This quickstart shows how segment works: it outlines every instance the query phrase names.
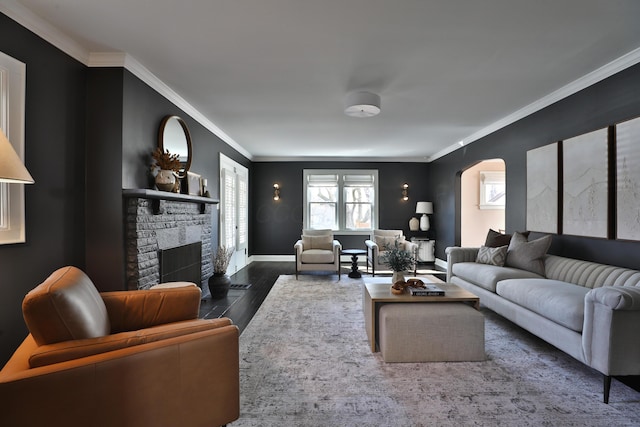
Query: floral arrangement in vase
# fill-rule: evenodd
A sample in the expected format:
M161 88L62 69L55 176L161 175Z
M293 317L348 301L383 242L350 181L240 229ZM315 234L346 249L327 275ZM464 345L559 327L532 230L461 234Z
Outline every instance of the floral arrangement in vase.
M214 273L208 280L208 286L212 299L218 299L226 297L227 293L230 288L231 281L229 277L226 273L231 257L235 251L234 247L227 248L225 245L219 247L213 258L213 267Z
M181 167L181 163L178 154L171 154L168 150L164 151L159 147L151 153L153 161L151 165L151 170L156 173L155 178L156 187L163 191L176 191L179 183L177 175Z
M388 244L384 245L384 251L380 256L380 261L389 266L390 269L394 272L392 280L392 284L398 281L405 281L402 273L408 270L414 266L416 262L416 257L408 251L404 249L403 245L396 239L393 246Z

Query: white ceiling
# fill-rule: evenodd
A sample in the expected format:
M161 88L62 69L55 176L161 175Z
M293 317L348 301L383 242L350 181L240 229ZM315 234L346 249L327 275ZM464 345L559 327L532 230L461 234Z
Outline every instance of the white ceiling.
M619 70L640 62L640 0L137 0L2 0L0 10L59 45L90 65L90 52L124 52L128 60L155 76L201 115L195 115L254 160L299 159L413 160L426 162L480 137ZM342 113L346 93L364 89L381 95L383 112L372 118L351 118Z

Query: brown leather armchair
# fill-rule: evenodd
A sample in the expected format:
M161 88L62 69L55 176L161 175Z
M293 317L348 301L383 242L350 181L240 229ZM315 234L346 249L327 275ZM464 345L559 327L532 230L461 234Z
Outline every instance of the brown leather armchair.
M220 426L239 418L239 367L238 330L229 319L198 320L201 291L196 285L162 287L158 289L99 293L89 278L76 267L65 267L56 271L40 285L27 294L23 302L23 314L30 333L0 373L0 426Z

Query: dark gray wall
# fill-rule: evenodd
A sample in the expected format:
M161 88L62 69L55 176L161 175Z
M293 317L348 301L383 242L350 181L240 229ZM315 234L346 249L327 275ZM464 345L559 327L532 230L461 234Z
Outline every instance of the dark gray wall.
M158 145L158 132L162 119L167 115L178 115L187 123L192 139L192 156L191 170L208 179L208 188L213 198L219 198L219 156L221 152L244 166L250 167L250 161L230 147L186 113L124 68L89 69L89 90L88 121L87 194L87 220L89 225L87 233L87 273L102 291L125 289L125 251L122 189L153 188L153 181L150 173L151 153ZM218 214L214 211L212 238L217 239Z
M636 65L573 95L448 155L430 164L430 181L434 191L432 196L437 210L432 219L438 237L436 256L446 260L444 252L446 246L460 245L459 208L459 173L482 159L501 158L505 160L507 181L506 224L507 232L526 229L526 154L528 150L608 126L640 115L640 66ZM551 253L633 268L640 268L640 243L601 239L554 235Z
M26 206L26 244L0 245L0 360L1 367L28 333L22 317L21 304L26 293L42 281L54 270L65 265L75 265L84 269L85 212L84 207L85 185L84 181L86 80L87 68L0 13L0 50L26 64L26 83L25 164L37 183L25 186Z
M254 162L253 167L251 191L252 207L251 255L293 255L293 245L300 237L303 221L303 169L377 169L379 174L379 227L389 229L403 229L408 234L408 220L415 215L416 200L426 200L430 183L426 178L428 165L421 163L320 162ZM337 236L345 248L364 248L364 236ZM406 182L410 185L408 202L401 200L402 184ZM279 201L273 201L273 183L279 183L281 187L281 197Z

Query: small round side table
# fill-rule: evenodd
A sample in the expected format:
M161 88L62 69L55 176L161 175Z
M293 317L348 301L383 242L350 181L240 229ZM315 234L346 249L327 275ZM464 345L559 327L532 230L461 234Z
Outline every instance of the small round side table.
M348 277L353 278L360 278L362 277L361 273L358 269L358 256L362 255L366 255L367 251L360 249L345 249L341 251L341 254L346 255L351 255L352 264L351 271L348 275Z

